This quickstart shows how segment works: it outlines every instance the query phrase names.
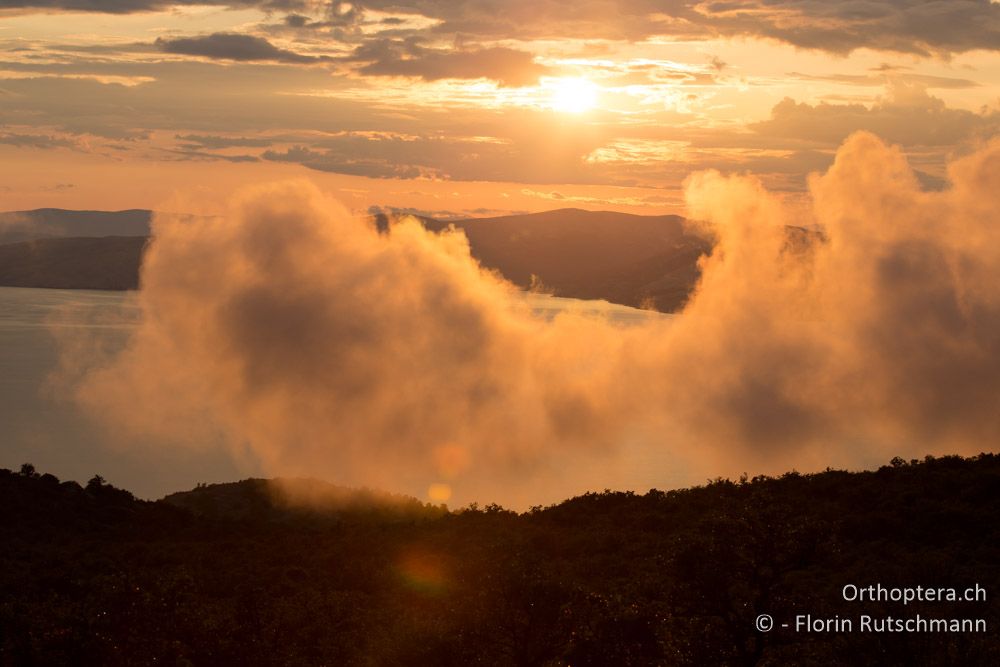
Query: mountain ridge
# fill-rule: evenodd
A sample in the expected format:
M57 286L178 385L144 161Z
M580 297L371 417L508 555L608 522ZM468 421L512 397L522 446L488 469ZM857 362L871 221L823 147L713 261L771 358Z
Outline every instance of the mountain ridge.
M117 211L78 210L54 208L39 208L29 210L0 212L0 244L8 244L42 238L65 237L144 236L151 234L152 211L144 209L125 209Z
M995 629L1000 613L994 593L999 587L1000 455L895 460L875 470L823 472L708 481L705 485L668 491L588 493L519 514L491 504L413 518L357 513L350 522L299 512L275 520L266 512L244 516L201 515L163 501L143 501L95 476L84 486L23 466L20 473L0 468L0 502L5 509L4 540L0 540L0 664L159 664L614 665L858 664L997 665L1000 643L991 632L797 632L781 627L805 613L820 618L897 617L977 619ZM901 603L844 600L843 586L878 583L888 586L981 587L990 593L986 601ZM759 615L768 613L776 623L772 633L757 631Z
M647 216L625 213L567 208L535 213L445 221L418 215L425 228L437 234L449 228L461 229L467 236L473 256L486 268L499 271L503 276L524 289L540 288L557 296L584 299L602 299L622 305L672 312L681 309L699 276L697 258L711 250L711 241L687 229L681 216ZM138 209L116 212L68 211L64 209L37 209L33 211L0 214L0 238L9 240L0 247L0 285L92 289L136 289L141 255L123 253L122 247L139 247L139 242L121 240L148 235L151 212ZM391 234L389 215L372 215L372 225Z

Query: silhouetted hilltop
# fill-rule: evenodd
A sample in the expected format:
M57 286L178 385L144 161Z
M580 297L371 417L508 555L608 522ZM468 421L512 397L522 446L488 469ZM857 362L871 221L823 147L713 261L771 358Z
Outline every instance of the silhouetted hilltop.
M343 509L298 511L277 503L263 479L203 487L156 502L141 501L95 477L85 487L25 468L19 473L0 469L0 501L5 509L0 558L0 664L571 665L837 665L843 664L1000 665L998 592L1000 581L1000 456L985 454L972 458L948 457L893 463L874 472L840 472L716 481L691 489L641 494L604 491L518 514L493 505L387 522L377 514L350 522L329 520ZM904 632L799 632L780 626L806 614L816 618L972 619L985 621L987 631ZM847 586L983 588L986 601L848 601L842 591ZM757 618L766 612L777 624L769 633L756 630Z

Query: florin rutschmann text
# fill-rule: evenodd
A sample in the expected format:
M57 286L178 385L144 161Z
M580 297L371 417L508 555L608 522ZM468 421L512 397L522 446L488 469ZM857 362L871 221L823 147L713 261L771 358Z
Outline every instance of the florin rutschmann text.
M853 632L870 633L987 633L986 618L952 617L933 617L918 613L910 614L896 612L890 614L869 614L821 616L806 613L795 615L793 622L781 622L780 627L798 632L819 633L849 633ZM860 585L848 584L841 589L842 599L849 603L887 603L905 606L912 603L984 603L987 598L986 589L978 584L968 587L932 587L928 586L888 587L881 584ZM763 614L757 617L756 627L759 631L767 632L776 624L770 615Z

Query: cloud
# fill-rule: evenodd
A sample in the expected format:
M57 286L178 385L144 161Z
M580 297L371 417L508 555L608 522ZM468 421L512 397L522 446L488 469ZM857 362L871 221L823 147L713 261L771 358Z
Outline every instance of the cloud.
M444 50L426 48L411 40L377 40L358 47L348 60L366 63L358 70L363 74L375 76L400 76L420 78L429 81L445 79L470 79L485 78L495 80L502 86L524 86L536 84L540 77L548 73L550 69L535 62L532 53L504 47Z
M154 317L147 320L125 353L109 367L88 378L80 395L92 408L125 399L130 392L141 407L118 422L128 432L178 433L201 439L220 429L234 445L246 439L268 468L290 470L309 460L323 461L324 474L388 486L393 478L443 481L435 459L448 448L459 448L476 467L475 478L496 465L531 465L544 442L593 436L604 428L598 423L584 428L588 404L602 405L604 398L588 390L583 368L553 385L535 375L566 351L525 347L534 332L545 336L544 325L526 316L508 286L472 262L465 239L458 234L430 235L414 222L402 223L384 237L306 185L283 185L258 190L236 203L230 215L208 226L156 221L156 240L145 261L142 300ZM190 303L194 289L206 296ZM156 357L155 367L139 368Z
M440 221L454 221L467 220L471 218L481 218L498 217L512 215L521 215L529 212L522 210L496 209L482 207L471 209L452 210L448 209L437 209L431 210L408 207L398 207L373 205L368 207L367 212L370 216L376 216L376 225L388 226L390 220L394 220L408 216L414 216L420 218L430 218Z
M188 135L176 135L175 139L209 149L220 149L236 147L268 147L273 143L271 139L262 137L233 137L213 135L202 135L190 134Z
M596 204L611 208L622 206L643 206L670 203L673 198L663 195L652 195L644 197L617 197L605 198L579 195L567 195L557 191L539 191L528 188L523 188L520 193L524 195L558 202L562 205L571 204Z
M640 40L653 35L668 34L678 37L706 36L711 32L700 23L704 18L690 7L692 3L679 0L590 0L583 2L564 0L512 0L505 2L484 2L480 0L411 0L400 2L389 0L366 0L352 4L360 10L419 15L435 21L426 32L441 35L460 35L477 40L501 40L506 39L529 40L555 38Z
M192 59L172 59L154 63L86 63L31 65L41 72L24 78L6 79L3 84L12 94L4 99L5 121L11 125L58 128L112 138L132 138L144 131L166 130L172 133L217 135L230 133L251 136L263 127L310 131L367 127L373 124L394 127L400 122L387 119L370 105L351 100L331 101L325 98L280 94L284 91L311 90L324 86L336 92L339 84L325 68L279 63L247 63ZM96 69L104 73L139 75L155 74L155 80L139 86L108 85L91 79L49 77ZM3 68L13 68L11 63L4 63Z
M979 87L979 83L966 78L948 77L907 73L895 73L899 68L883 65L873 70L876 74L864 74L852 75L848 74L812 75L795 72L789 72L788 77L805 81L819 81L866 87L880 87L900 84L929 89L963 89Z
M14 133L0 133L0 144L5 144L17 147L39 148L43 149L60 148L66 148L75 149L79 148L79 144L75 141L68 138L49 135Z
M808 215L789 210L754 179L701 172L687 182L688 213L708 225L718 242L712 255L702 259L702 281L683 314L624 329L597 317L569 314L548 321L534 317L513 288L474 263L462 234L433 235L405 219L382 235L306 184L283 184L247 191L221 219L195 224L158 217L142 275L143 321L124 352L84 377L76 392L81 403L128 438L184 437L193 447L219 436L236 451L255 457L269 474L322 476L344 483L407 489L445 483L456 487L456 498L536 502L595 487L616 452L638 450L696 475L881 463L892 455L981 451L1000 438L1000 205L1000 141L951 164L950 189L922 192L902 153L864 132L847 139L830 170L811 179ZM822 229L790 244L786 223L811 224Z
M721 36L745 36L776 40L799 47L844 54L860 48L924 55L945 55L979 49L996 50L1000 44L1000 5L984 0L954 0L947 2L927 2L923 0L869 0L865 2L828 2L824 0L751 0L746 2L635 0L624 2L593 0L581 3L569 0L516 0L500 4L471 0L364 0L353 5L357 8L422 14L440 22L432 30L439 34L460 34L477 38L502 39L597 38L637 41L658 35L684 39L700 39Z
M515 128L516 136L511 140L485 136L457 136L460 128L454 127L450 136L444 133L411 135L388 132L347 132L314 140L308 145L296 145L283 150L268 150L262 155L265 160L298 163L314 170L384 178L434 178L467 181L513 181L525 183L591 183L623 176L603 166L584 163L584 157L596 147L593 142L598 141L593 132L575 132L573 127L555 127L559 120L526 115L521 128Z
M41 186L40 189L47 192L62 192L76 188L75 184L71 183L53 183L55 184Z
M1000 6L987 0L952 0L948 2L928 2L921 0L850 2L826 2L822 0L752 0L748 2L699 2L695 7L707 24L723 34L770 38L800 47L845 54L861 48L922 55L959 53L976 49L1000 49Z
M115 14L125 14L166 10L172 7L195 6L212 6L237 8L256 7L264 10L283 11L304 10L309 3L296 0L0 0L0 9L32 9L45 11L59 10Z
M393 178L410 179L419 177L428 171L417 165L408 165L397 160L359 155L352 155L331 151L318 151L301 145L289 148L283 151L273 150L264 151L262 158L270 161L296 163L315 170L376 178Z
M696 176L688 186L692 214L713 221L722 232L720 250L704 266L705 280L689 314L692 321L706 316L700 333L715 359L700 357L699 363L719 371L723 378L687 385L710 406L703 419L725 423L734 441L856 443L862 447L888 442L903 446L971 451L993 440L1000 424L988 411L1000 395L1000 387L991 378L1000 357L1000 307L994 282L1000 271L1000 255L996 252L998 208L989 191L997 186L1000 142L950 166L952 189L924 194L899 149L888 148L872 135L860 133L846 141L829 172L811 179L813 217L829 240L804 258L787 252L774 224L790 217L750 179L728 179L712 174Z
M167 53L239 61L269 61L285 63L313 63L325 61L326 57L304 55L276 47L264 38L244 34L228 33L214 33L206 36L179 38L158 38L155 43L160 49Z
M750 124L750 128L766 136L807 140L833 144L839 143L853 131L862 130L873 132L890 141L910 146L939 146L952 145L973 139L990 137L1000 131L1000 112L992 111L979 114L967 110L947 108L942 100L928 95L922 86L898 82L889 86L887 96L870 107L859 104L831 104L823 102L817 105L796 102L790 98L785 98L773 108L770 119Z
M570 38L640 41L657 35L681 39L701 39L722 36L745 36L776 40L799 47L844 54L860 48L923 55L946 55L978 49L997 50L1000 43L1000 4L983 0L956 0L929 2L922 0L868 0L864 2L828 2L824 0L751 0L743 2L679 0L588 0L511 0L500 3L475 0L361 0L352 3L332 2L318 5L298 0L208 0L208 4L240 8L249 7L289 13L285 24L292 28L331 28L342 36L353 35L369 10L384 15L375 23L392 31L401 29L399 15L425 17L430 25L422 30L401 30L407 34L460 35L475 40ZM25 8L124 13L164 9L172 5L207 4L200 1L165 2L157 0L0 0L0 8ZM309 14L318 12L322 16L314 21Z
M174 157L169 159L200 161L223 161L231 163L251 163L260 161L259 157L252 155L240 154L236 155L195 150L185 148L180 149L168 149L165 151Z

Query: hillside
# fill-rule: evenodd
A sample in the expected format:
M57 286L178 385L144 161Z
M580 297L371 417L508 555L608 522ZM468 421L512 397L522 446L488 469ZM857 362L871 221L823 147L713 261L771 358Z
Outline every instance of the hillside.
M493 505L450 512L408 500L423 512L356 512L348 522L315 507L306 512L277 501L263 480L208 486L158 502L144 502L96 477L84 487L24 468L20 474L0 469L0 497L5 513L0 555L0 664L495 665L839 665L843 664L1000 665L998 589L1000 581L1000 455L984 454L971 459L950 457L893 463L873 472L832 471L728 481L672 492L593 493L518 515ZM820 618L982 618L988 632L799 632L779 626L764 634L753 627L762 612L790 624L798 613ZM983 587L988 599L978 602L845 602L843 587ZM366 494L340 489L340 497L363 500Z
M139 280L139 268L147 238L143 236L76 237L39 238L0 246L0 285L16 287L35 287L69 289L122 290L137 289Z
M508 279L526 289L536 281L557 295L585 299L601 299L633 307L648 306L664 312L679 311L698 278L697 258L711 250L711 242L689 232L679 216L643 216L612 212L598 212L575 209L562 209L548 212L492 218L462 220L451 223L466 232L473 255L487 267L497 269ZM430 222L427 227L440 229L445 223Z
M495 218L471 219L448 223L430 218L420 218L427 228L437 232L452 224L466 231L473 257L524 288L538 287L564 297L605 300L623 305L651 307L666 312L680 309L698 277L697 258L712 247L706 240L688 233L677 216L641 216L618 213L564 209L550 212ZM29 212L0 214L0 248L0 286L127 289L135 287L141 256L130 251L142 245L119 237L148 235L150 211L98 212L43 209ZM9 245L14 240L32 239L34 245ZM385 229L387 222L384 217L373 222ZM63 236L59 243L43 240Z

